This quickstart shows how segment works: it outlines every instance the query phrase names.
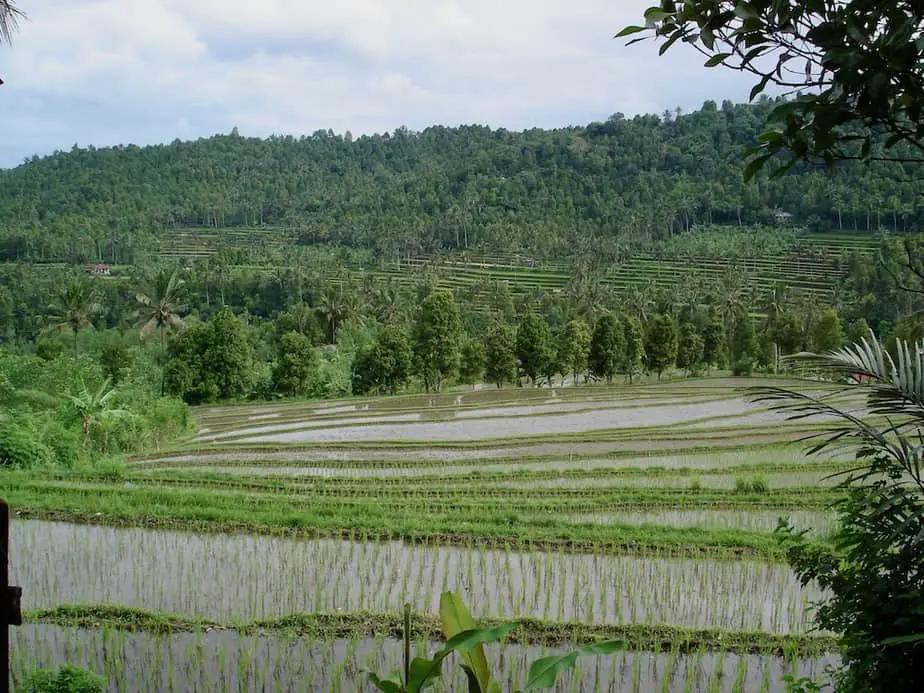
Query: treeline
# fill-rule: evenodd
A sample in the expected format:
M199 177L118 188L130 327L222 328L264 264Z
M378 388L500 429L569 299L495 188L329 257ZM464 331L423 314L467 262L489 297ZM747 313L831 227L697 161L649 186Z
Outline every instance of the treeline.
M464 301L448 290L422 284L411 298L383 291L376 301L360 305L356 294L350 307L330 293L314 306L298 301L268 319L224 305L211 312L190 312L181 268L164 268L133 290L132 326L107 328L103 319L106 280L77 277L63 283L46 313L45 324L34 341L12 342L6 350L33 364L90 361L110 386L120 388L130 374L144 375L148 393L174 395L191 404L230 400L290 397L329 397L414 390L437 391L448 385L489 383L497 386L629 381L641 376L680 372L691 375L722 367L742 376L758 369L775 373L787 367L781 356L807 349L823 352L868 335L869 323L855 313L793 300L784 287L776 287L754 305L729 282L725 294L678 297L647 304L623 303L620 307L584 306L552 294L544 306L523 302L477 316L467 313ZM882 336L921 337L922 323L913 315L893 324L880 320L877 326Z
M918 184L900 165L843 165L831 173L802 167L779 179L760 178L752 186L741 179L741 155L763 128L771 101L752 105L707 102L697 113L625 118L620 114L582 127L516 132L479 126L436 127L355 138L322 130L306 137L243 138L235 133L168 145L78 149L28 161L15 169L0 172L0 259L71 263L97 261L128 265L159 243L165 229L183 226L223 228L264 226L290 229L302 244L332 244L372 250L378 258L431 254L442 249L476 249L483 252L524 253L541 258L569 256L577 241L591 237L652 242L686 231L698 224L774 224L782 220L821 229L902 230L917 227L924 218Z
M321 369L330 358L314 345L311 333L299 329L298 310L275 325L271 362L259 363L245 324L225 307L207 321L176 335L167 348L165 366L166 390L193 404L231 399L356 394L394 394L408 388L439 392L446 384L490 383L500 388L506 385L529 386L633 380L643 374L661 376L676 369L689 376L728 366L735 375L748 375L757 369L776 373L788 367L780 357L807 349L823 352L841 347L846 339L858 340L868 335L868 325L861 319L850 324L846 332L839 315L831 308L811 316L781 313L756 320L742 309L724 317L714 308L676 314L653 314L644 321L634 315L601 314L591 323L576 317L555 330L539 313L526 313L512 322L496 320L484 334L470 335L465 332L458 304L451 291L438 289L427 294L409 325L399 321L367 326L363 339L339 340L337 350L349 366L349 382L341 382L341 392L332 391L331 374Z

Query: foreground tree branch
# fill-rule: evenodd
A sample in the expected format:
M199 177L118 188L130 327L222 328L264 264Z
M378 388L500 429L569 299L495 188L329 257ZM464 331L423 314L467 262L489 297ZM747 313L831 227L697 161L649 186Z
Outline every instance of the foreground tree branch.
M924 152L922 112L924 101L924 4L914 0L884 3L873 0L799 0L791 3L778 0L664 0L644 13L645 24L625 27L616 37L632 37L630 44L650 37L661 44L660 53L665 53L678 42L689 43L707 57L706 67L723 67L752 75L757 79L749 95L752 100L772 85L795 97L779 104L769 118L770 127L748 153L745 177L750 178L777 154L788 153L789 160L778 164L774 172L780 175L799 162L823 163L830 166L844 157L917 163Z

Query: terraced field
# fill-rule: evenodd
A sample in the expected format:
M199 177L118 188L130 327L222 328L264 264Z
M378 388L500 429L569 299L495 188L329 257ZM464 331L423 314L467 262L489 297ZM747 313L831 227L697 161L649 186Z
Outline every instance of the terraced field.
M736 257L705 255L664 256L638 255L609 267L602 282L618 293L626 292L635 287L669 287L692 275L706 281L722 279L732 267L746 276L749 289L758 294L782 282L792 289L829 304L836 283L846 272L845 257L851 253L874 253L880 240L872 234L800 233L795 235L787 251L772 256ZM563 290L572 278L574 268L567 262L541 262L522 256L494 255L472 257L456 254L441 258L438 262L427 258L411 258L389 263L377 269L348 268L357 281L373 277L401 284L413 284L424 270L432 269L441 287L462 291L477 291L498 282L506 283L515 295L539 291L554 292ZM223 247L252 248L279 248L294 243L294 230L271 227L231 229L180 229L165 231L155 252L160 258L174 261L179 259L192 260L209 257ZM338 270L337 281L343 276Z
M0 491L19 512L13 524L13 578L24 587L29 626L16 630L13 657L18 677L35 661L72 661L107 673L113 691L191 690L367 690L361 669L393 670L401 659L399 614L405 601L413 604L416 647L433 652L438 625L433 616L442 590L457 590L484 621L521 620L508 645L491 650L496 672L521 683L529 662L542 654L607 636L625 640L626 653L584 661L560 691L782 691L785 673L816 676L837 659L834 638L811 630L811 603L822 595L817 586L802 587L783 561L773 530L782 515L823 542L835 525L825 508L836 492L829 477L851 463L844 458L806 458L793 441L817 431L822 422L792 421L749 401L739 389L748 381L705 379L655 385L461 392L438 395L206 408L197 411L198 433L180 446L131 459L124 472L46 476L9 472L0 475ZM859 408L850 397L825 384L800 382L793 385L838 399L843 407ZM459 679L444 690L463 690Z

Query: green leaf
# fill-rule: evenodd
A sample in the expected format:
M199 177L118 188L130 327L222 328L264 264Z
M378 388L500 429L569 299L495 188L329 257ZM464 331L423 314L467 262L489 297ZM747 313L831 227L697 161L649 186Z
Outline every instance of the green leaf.
M493 628L471 629L459 633L448 640L444 648L447 652L452 651L467 652L477 645L489 642L495 642L503 638L518 627L518 623L509 623Z
M452 653L445 649L435 654L432 660L419 657L415 657L411 662L407 686L407 693L416 693L424 689L428 686L440 675L443 660Z
M404 693L404 689L396 682L386 679L381 679L379 676L372 672L365 672L373 685L375 685L378 690L384 693Z
M759 16L755 9L747 2L737 2L735 5L735 15L742 19L749 20L758 19Z
M585 655L600 655L611 654L624 649L625 644L621 641L607 641L586 646L572 652L563 655L540 658L531 665L527 679L526 690L540 688L549 688L555 685L558 675L573 667L579 657Z
M440 618L442 623L444 636L450 641L457 635L466 631L475 630L475 623L461 598L453 592L446 592L441 596L440 605ZM460 652L464 662L473 670L481 689L481 693L487 691L491 678L486 658L481 644L477 644L469 650Z
M625 649L624 641L614 640L594 644L580 648L578 651L581 655L603 655L612 654Z
M743 172L743 177L746 182L751 180L773 154L764 154L757 157L748 162Z
M720 64L727 58L732 54L728 53L718 53L709 58L705 63L704 66L709 68L714 67Z
M481 689L480 685L474 671L468 666L463 664L462 667L467 679L469 693L484 693Z
M753 101L756 96L763 92L769 82L771 75L766 73L762 78L758 84L753 87L750 93L749 100Z
M647 21L656 22L662 21L671 17L672 13L667 12L657 7L651 7L645 11L643 16Z
M550 688L554 686L559 674L573 667L580 655L575 651L565 655L545 657L534 661L530 668L527 679L526 690L540 688Z
M627 26L614 36L614 38L620 38L636 34L646 30L646 28L641 26L635 25Z

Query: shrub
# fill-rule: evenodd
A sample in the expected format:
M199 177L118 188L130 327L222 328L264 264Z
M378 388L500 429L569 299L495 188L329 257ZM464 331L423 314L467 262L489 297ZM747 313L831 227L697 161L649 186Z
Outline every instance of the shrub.
M81 449L81 438L77 430L72 429L55 420L51 420L43 426L41 433L42 444L48 448L54 461L63 466L72 467L79 461Z
M66 665L56 672L48 670L37 670L28 675L23 683L22 690L26 693L101 693L103 689L104 679L92 672L73 666Z
M0 423L0 467L22 468L22 469L45 465L52 461L52 454L48 447L41 443L32 431L26 427L12 422Z
M754 366L754 361L752 357L748 356L736 360L732 366L732 372L734 376L749 376L752 374Z

